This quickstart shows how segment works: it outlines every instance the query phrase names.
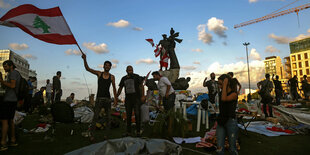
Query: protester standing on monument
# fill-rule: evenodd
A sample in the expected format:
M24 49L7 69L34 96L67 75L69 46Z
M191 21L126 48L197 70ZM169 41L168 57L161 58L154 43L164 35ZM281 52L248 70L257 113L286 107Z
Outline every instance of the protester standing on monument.
M215 103L215 99L217 94L218 94L218 81L215 80L215 75L213 72L210 74L211 80L208 80L207 82L207 77L205 78L203 82L203 86L208 88L208 92L209 100L213 105Z
M276 105L280 105L280 99L282 98L283 94L283 90L282 85L280 80L279 82L279 77L280 76L276 75L276 79L274 79L274 75L273 73L272 79L275 87L276 101Z
M0 71L0 82L2 86L5 90L3 101L0 102L0 118L2 125L2 135L1 140L0 151L4 151L8 149L8 146L17 146L15 132L15 125L13 120L17 106L18 99L17 95L18 93L21 76L19 72L15 70L16 66L14 64L11 60L7 60L2 63L4 70L8 73L7 75L7 79L3 80L2 74ZM10 130L10 141L7 145L7 139L9 128Z
M273 117L272 108L272 102L273 98L270 93L271 93L272 89L273 89L273 85L270 79L270 74L267 73L265 76L266 79L257 83L257 86L259 90L259 93L262 99L261 101L263 104L263 111L265 115L265 117ZM268 104L269 112L269 116L266 109L267 107Z
M298 103L298 99L299 95L297 90L298 86L298 82L296 74L293 78L289 79L288 84L290 88L290 92L291 98L292 100L296 100Z
M133 67L128 65L126 69L127 75L123 77L122 78L120 82L119 87L117 94L117 98L121 93L123 88L125 88L125 103L127 123L127 128L125 136L130 136L131 134L131 125L132 121L131 119L132 115L132 111L134 110L136 123L136 133L137 137L140 137L141 119L141 109L140 111L141 102L145 100L144 86L143 86L141 77L133 72Z
M47 104L50 105L51 104L51 100L52 88L52 84L51 84L49 79L47 79L46 82L46 94Z
M102 108L104 108L106 115L108 129L110 126L111 101L112 103L110 92L110 88L111 84L112 84L114 99L114 105L117 105L117 99L115 81L115 76L109 73L110 70L113 64L109 61L105 61L103 66L104 70L103 72L92 69L89 67L86 59L86 55L82 52L82 57L84 64L85 69L89 72L97 76L98 78L98 83L96 99L94 110L94 114L93 119L91 125L89 129L94 130L97 122L99 118L99 114Z
M61 72L59 71L57 71L56 76L53 77L53 91L52 100L53 102L51 103L55 103L60 102L62 94L61 83L60 79L61 75Z
M159 93L161 99L163 103L164 108L166 112L174 108L175 104L174 105L175 99L176 97L175 92L171 84L171 83L167 77L161 76L159 72L157 71L156 71L152 73L154 80L158 81L158 85Z
M220 112L217 118L217 126L216 130L217 142L217 154L224 154L225 148L225 138L228 137L229 145L229 149L231 154L238 154L237 150L236 143L238 136L238 130L236 114L235 112L238 100L237 85L236 81L232 79L229 75L225 74L222 74L218 79L218 84L221 91L219 94L219 110Z

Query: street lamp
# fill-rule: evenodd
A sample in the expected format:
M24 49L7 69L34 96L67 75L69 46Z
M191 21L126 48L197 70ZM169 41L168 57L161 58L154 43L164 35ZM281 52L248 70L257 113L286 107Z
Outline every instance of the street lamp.
M247 64L248 72L248 77L249 89L249 93L247 97L248 101L251 100L251 96L250 81L250 72L249 67L248 52L248 45L250 45L250 43L248 42L246 42L242 44L246 47Z

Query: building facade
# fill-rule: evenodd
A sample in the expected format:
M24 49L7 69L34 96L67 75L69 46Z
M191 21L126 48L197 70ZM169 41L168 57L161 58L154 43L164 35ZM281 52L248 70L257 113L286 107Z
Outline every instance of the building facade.
M291 54L290 55L291 71L291 75L293 76L297 76L298 81L300 82L303 80L303 76L306 75L307 75L308 79L308 81L310 81L310 77L309 79L310 73L310 37L301 40L290 42L290 50Z
M269 56L271 57L266 57L264 61L265 65L265 71L266 75L268 72L271 76L274 75L278 75L280 80L283 79L284 79L284 71L281 58L278 56Z
M23 78L28 79L29 73L29 66L30 66L27 60L21 56L12 51L8 49L3 49L5 50L0 50L0 72L2 73L3 77L4 80L6 75L6 74L4 70L3 65L2 65L4 61L8 60L12 60L16 67L16 70L19 71L19 72ZM4 90L0 88L0 93L3 93L4 91Z

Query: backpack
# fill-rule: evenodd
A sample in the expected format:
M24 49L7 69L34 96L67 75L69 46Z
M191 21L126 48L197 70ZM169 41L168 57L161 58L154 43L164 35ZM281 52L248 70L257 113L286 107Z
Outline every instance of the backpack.
M20 77L20 82L17 95L18 100L24 100L28 95L29 90L29 86L26 80L27 79L24 79L21 75Z
M65 102L64 102L60 101L62 102L57 102L51 105L51 111L53 119L56 122L66 123L70 123L74 121L74 111L72 107L68 104Z

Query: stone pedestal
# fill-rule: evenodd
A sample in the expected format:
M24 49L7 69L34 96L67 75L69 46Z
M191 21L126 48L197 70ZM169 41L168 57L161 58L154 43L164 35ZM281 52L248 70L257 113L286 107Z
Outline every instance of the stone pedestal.
M168 78L171 83L174 83L179 77L179 75L180 69L168 69L170 70L163 71L159 71L161 75Z

